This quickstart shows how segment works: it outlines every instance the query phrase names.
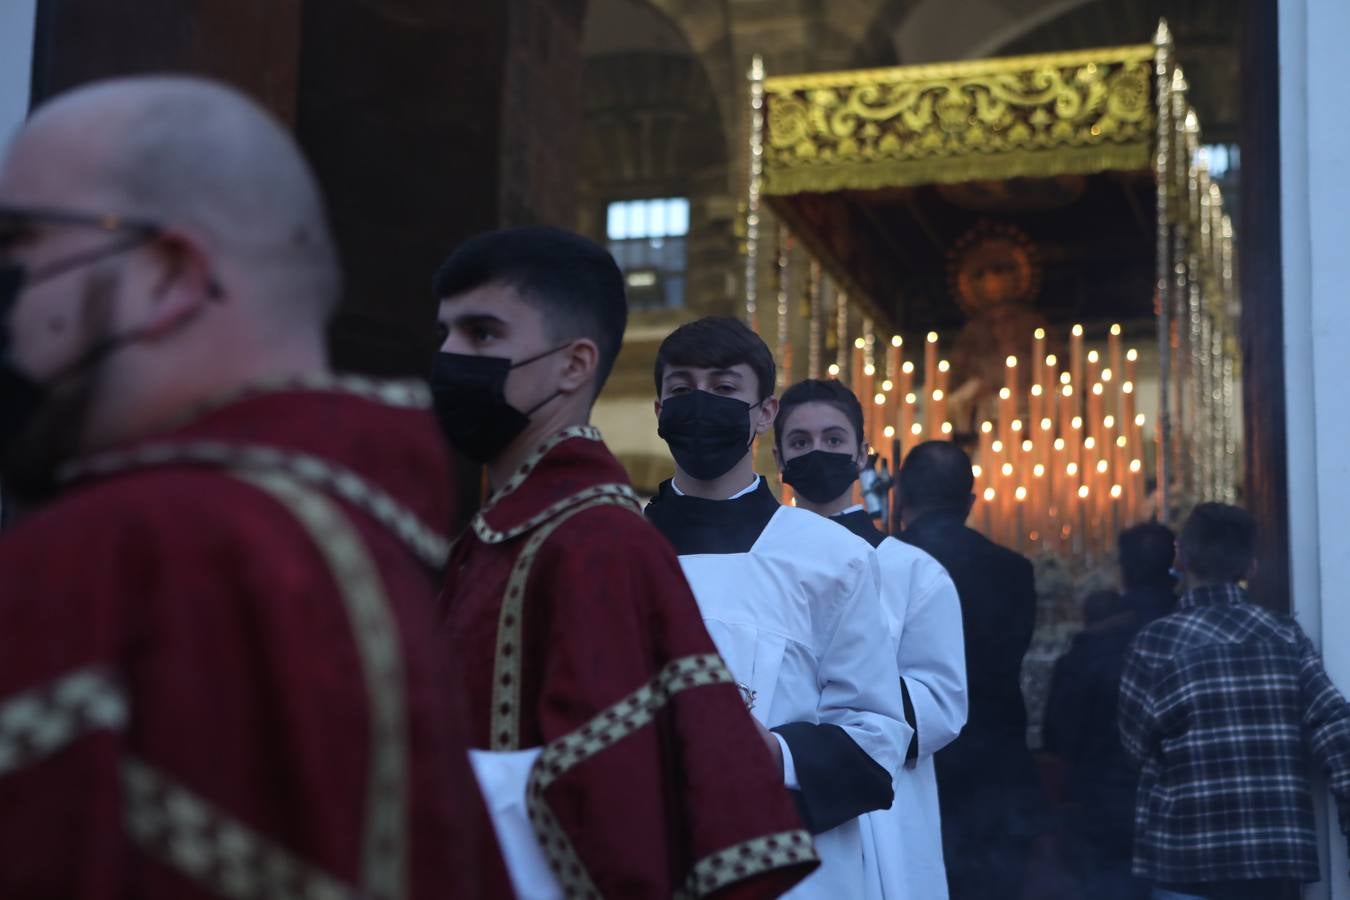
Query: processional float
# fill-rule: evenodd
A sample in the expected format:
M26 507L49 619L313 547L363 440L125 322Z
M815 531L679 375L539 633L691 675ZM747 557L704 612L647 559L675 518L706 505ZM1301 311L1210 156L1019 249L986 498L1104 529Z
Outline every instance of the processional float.
M866 437L892 469L915 441L960 438L974 457L977 501L970 521L996 538L1030 552L1053 552L1078 565L1103 561L1121 527L1150 518L1171 522L1200 499L1234 500L1239 472L1237 294L1232 223L1200 142L1200 129L1165 21L1151 44L1012 58L770 78L757 57L750 72L750 165L744 220L745 277L744 316L778 350L780 388L801 377L839 377L864 400ZM939 195L987 211L1021 195L1042 229L1082 230L1069 211L1095 202L1106 211L1123 196L1138 220L1137 284L1117 304L1143 311L1132 319L1050 318L1006 300L1033 295L1040 277L1059 263L1037 259L1036 241L997 214L980 217L959 240L945 244L946 289L971 304L962 335L926 322L915 304L933 306L935 275L915 283L925 249L907 250L901 231L932 239L926 256L940 255L942 229L925 220L919 199ZM1124 283L1090 283L1078 285L1079 295L1122 293ZM761 302L764 281L771 282L773 308Z

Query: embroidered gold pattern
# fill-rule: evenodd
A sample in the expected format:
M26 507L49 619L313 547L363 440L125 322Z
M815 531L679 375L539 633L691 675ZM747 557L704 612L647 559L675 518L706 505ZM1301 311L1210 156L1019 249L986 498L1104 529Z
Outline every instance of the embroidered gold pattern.
M542 459L553 449L568 440L575 438L596 441L604 440L599 431L595 427L578 425L569 427L550 437L526 458L522 464L501 488L494 492L482 509L480 514L489 512L499 501L519 488Z
M593 486L556 502L531 518L504 531L491 528L481 514L474 517L472 524L475 535L485 543L501 543L519 536L535 528L577 504L603 497L617 498L624 502L618 503L641 515L640 501L630 486L620 483L611 483Z
M406 894L405 875L407 776L407 726L403 692L403 670L397 628L378 570L359 536L333 501L289 477L273 473L238 475L279 500L307 530L328 563L344 603L359 654L369 702L370 753L365 828L362 845L362 887L372 899L397 900Z
M494 751L519 749L520 698L523 605L525 591L535 558L541 546L554 531L572 516L588 509L603 505L626 505L622 497L601 497L581 504L532 534L516 558L509 576L499 615L493 677L493 703L491 747Z
M279 471L321 489L328 490L370 515L402 541L429 567L440 569L448 556L450 544L446 538L422 522L416 515L386 493L349 470L313 455L295 453L264 445L235 444L215 441L196 441L184 443L151 443L126 451L118 451L94 455L62 469L62 480L103 476L125 471L177 463L201 464L261 473Z
M355 900L367 896L333 876L296 858L290 852L220 810L142 761L133 759L124 763L122 771L127 829L134 844L211 892L236 900L271 900L275 898L303 898L307 900Z
M526 790L527 811L540 843L567 897L599 897L598 893L574 849L549 809L543 795L546 789L566 772L649 723L674 694L691 688L718 683L735 684L719 655L701 654L673 660L646 684L600 713L579 728L547 745L532 767Z
M0 776L43 759L94 731L121 731L127 722L127 700L114 678L103 667L91 666L70 673L53 681L0 702Z
M706 857L695 864L683 889L674 896L678 898L701 898L734 883L774 869L814 861L818 858L810 836L805 830L793 830L759 837L725 849Z

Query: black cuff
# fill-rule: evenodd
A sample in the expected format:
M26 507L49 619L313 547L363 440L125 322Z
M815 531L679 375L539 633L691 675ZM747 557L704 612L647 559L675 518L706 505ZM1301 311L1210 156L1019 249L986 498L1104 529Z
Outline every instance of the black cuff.
M916 762L919 753L917 717L905 679L902 676L900 680L905 718L913 732L906 754L906 763Z
M772 730L784 739L792 755L800 789L792 792L800 813L811 834L823 833L865 813L889 808L893 800L892 780L889 773L856 744L843 729L834 724L788 723Z

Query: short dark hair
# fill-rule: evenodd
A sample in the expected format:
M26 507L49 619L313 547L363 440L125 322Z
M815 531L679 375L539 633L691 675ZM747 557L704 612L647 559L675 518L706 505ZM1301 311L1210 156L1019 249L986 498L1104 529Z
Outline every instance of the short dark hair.
M1157 522L1145 522L1128 528L1121 532L1118 538L1119 561L1124 587L1137 587L1170 584L1172 567L1175 557L1175 534L1170 528Z
M949 441L927 441L914 446L903 460L898 479L902 505L912 510L952 510L967 511L974 485L974 479L970 457L957 445Z
M708 316L681 326L665 338L658 351L654 368L654 377L657 394L660 395L665 369L672 366L719 369L746 363L758 379L758 398L762 400L772 395L775 386L776 368L772 354L762 339L743 322L737 318L721 316Z
M790 387L782 394L774 424L776 445L780 452L787 419L793 410L808 403L824 403L840 411L850 422L856 439L860 445L864 442L863 427L864 418L861 404L853 392L837 380L806 379Z
M1182 529L1180 540L1180 552L1188 573L1203 580L1218 582L1236 582L1247 575L1255 556L1257 526L1254 518L1246 511L1238 507L1217 503L1202 503L1195 507Z
M628 312L623 276L612 255L588 238L556 228L535 226L501 230L478 235L462 243L434 274L433 291L437 300L453 297L495 282L513 288L523 300L541 310L552 340L586 337L595 342L599 352L596 390L597 394L610 373L621 348Z
M1101 589L1090 592L1082 601L1082 607L1083 621L1085 625L1092 625L1114 616L1126 610L1122 595L1115 590Z

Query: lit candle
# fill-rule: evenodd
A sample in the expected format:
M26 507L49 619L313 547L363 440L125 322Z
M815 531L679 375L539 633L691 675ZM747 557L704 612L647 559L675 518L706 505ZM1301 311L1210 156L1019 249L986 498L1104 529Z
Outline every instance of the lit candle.
M1086 383L1084 376L1084 359L1083 328L1082 324L1075 324L1071 329L1070 352L1070 361L1071 383L1079 388ZM1083 399L1079 398L1074 414L1081 414L1082 409L1081 404Z
M937 393L941 393L935 410L938 422L942 423L946 421L950 378L950 363L946 360L939 360L937 370Z
M1087 352L1087 358L1086 384L1094 384L1100 382L1102 368L1100 354L1094 349Z
M854 350L852 358L852 366L850 374L850 387L860 399L865 394L861 393L863 374L865 340L859 336L854 343Z
M1011 424L1014 417L1013 406L1013 396L1011 390L1007 387L1003 387L999 393L998 418L999 437L1005 445L1010 444L1012 439Z
M1112 371L1118 376L1123 375L1122 358L1122 327L1119 323L1110 325L1108 340L1108 363Z
M979 438L979 460L982 465L989 467L991 472L996 463L992 447L994 441L993 430L993 423L987 420L981 423Z
M900 425L899 432L902 442L907 442L910 447L916 442L915 437L916 419L917 396L913 391L907 391L904 396L900 408ZM918 433L921 434L921 427Z
M1037 327L1033 334L1033 348L1032 352L1033 368L1033 382L1039 384L1044 384L1048 383L1045 372L1044 362L1046 357L1045 350L1046 332L1044 328Z
M1005 374L1006 385L1015 401L1015 403L1018 397L1018 376L1017 371L1018 361L1016 357L1010 355L1005 359L1006 376Z
M932 391L929 397L929 407L926 413L929 439L939 439L942 435L941 426L945 418L945 403L946 399L945 392L939 388Z
M1025 502L1028 493L1026 487L1020 485L1016 487L1014 496L1016 501L1016 545L1019 549L1026 550L1027 532L1025 514Z
M901 355L903 344L903 338L899 335L893 335L887 350L885 376L893 382L897 380L899 376L901 363Z
M998 495L995 487L988 487L983 490L982 529L986 537L993 539L994 517L993 509Z
M935 389L937 380L937 349L938 333L930 331L926 337L924 352L925 379L924 386L925 393L930 393Z
M1124 382L1129 382L1133 383L1137 382L1136 373L1136 369L1138 357L1138 350L1131 348L1126 352L1125 359L1125 364L1122 377Z
M1087 419L1088 426L1093 434L1099 433L1101 428L1104 416L1103 405L1104 388L1101 382L1093 383L1088 401L1089 409ZM1093 456L1094 461L1100 456Z
M890 453L889 441L885 437L885 430L889 428L893 434L894 429L885 422L885 416L887 397L885 393L879 391L873 395L873 431L869 441L873 447L883 459L889 459Z

